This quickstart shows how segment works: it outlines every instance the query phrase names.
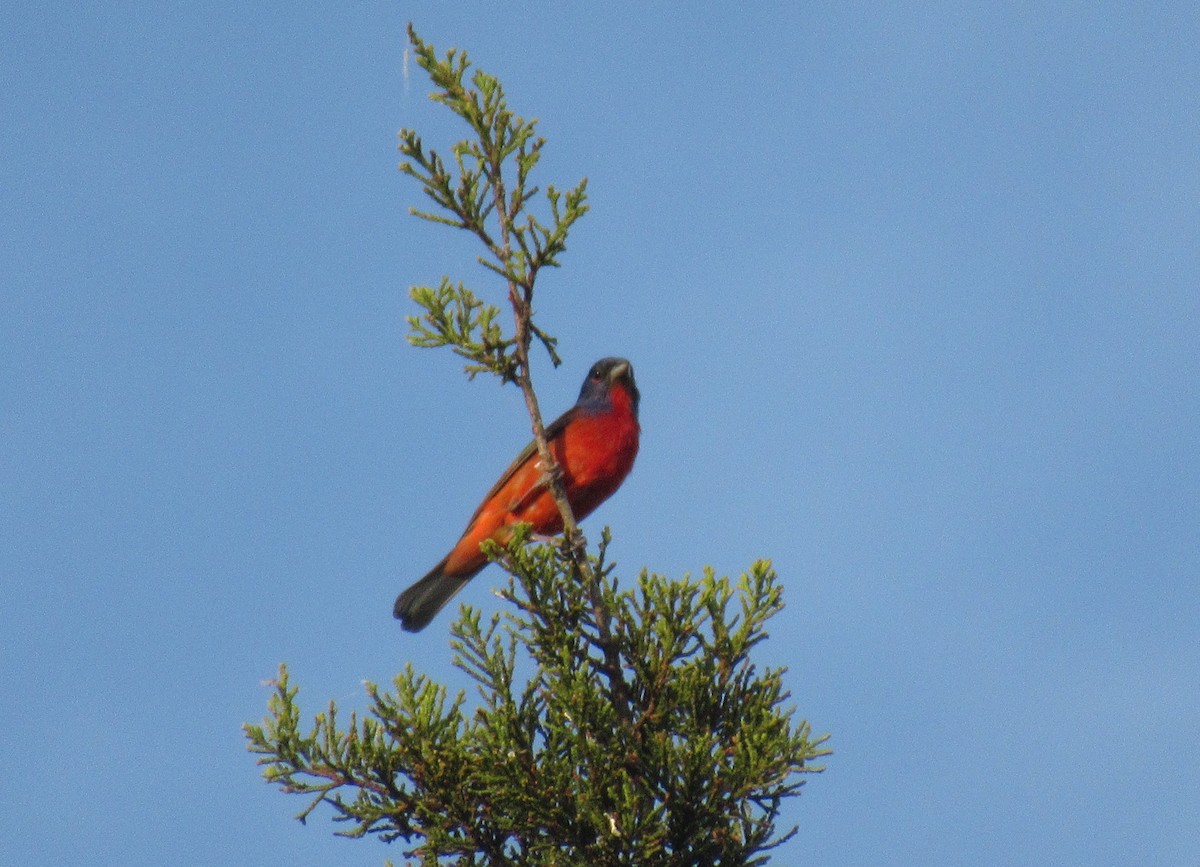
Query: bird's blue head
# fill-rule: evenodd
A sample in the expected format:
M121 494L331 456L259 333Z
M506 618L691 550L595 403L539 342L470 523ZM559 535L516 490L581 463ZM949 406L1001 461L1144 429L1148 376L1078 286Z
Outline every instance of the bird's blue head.
M614 387L623 389L628 396L633 414L636 418L640 396L637 388L631 363L626 358L608 357L599 360L591 368L583 384L576 404L577 408L591 412L609 410L612 406L612 391Z

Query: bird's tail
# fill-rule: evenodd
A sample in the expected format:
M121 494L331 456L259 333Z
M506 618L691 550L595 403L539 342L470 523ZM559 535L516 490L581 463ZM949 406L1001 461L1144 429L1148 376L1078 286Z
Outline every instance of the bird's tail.
M459 590L476 574L482 570L482 566L467 574L449 575L445 574L446 558L426 575L404 591L397 597L394 607L394 616L401 621L402 628L407 631L416 632L424 628Z

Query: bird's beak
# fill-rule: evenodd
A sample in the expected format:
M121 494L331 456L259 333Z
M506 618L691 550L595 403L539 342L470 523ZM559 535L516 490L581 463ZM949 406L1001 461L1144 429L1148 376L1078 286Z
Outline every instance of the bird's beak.
M608 378L610 383L615 382L627 374L630 368L629 362L621 362L612 368L609 373Z

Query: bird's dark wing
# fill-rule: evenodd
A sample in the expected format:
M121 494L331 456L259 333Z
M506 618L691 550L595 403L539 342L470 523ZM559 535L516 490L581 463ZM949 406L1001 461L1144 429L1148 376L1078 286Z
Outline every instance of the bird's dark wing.
M468 530L476 521L483 509L516 472L523 465L536 454L536 440L529 442L481 500L480 504L467 523ZM575 408L571 408L545 428L546 439L548 443L553 442L567 425L576 412ZM528 497L545 485L543 480L524 496Z

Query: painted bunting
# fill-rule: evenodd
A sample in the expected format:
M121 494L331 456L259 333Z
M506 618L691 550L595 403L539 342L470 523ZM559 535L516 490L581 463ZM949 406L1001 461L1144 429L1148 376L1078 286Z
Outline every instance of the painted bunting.
M591 367L575 405L546 428L547 445L563 473L563 484L575 518L582 520L618 489L632 468L639 446L638 408L640 397L629 360L609 357L600 360ZM488 538L504 546L511 539L513 525L529 522L535 535L549 536L562 532L563 520L543 477L535 443L531 442L516 458L483 499L454 548L430 572L398 596L393 613L407 631L419 631L427 625L443 606L489 562L479 547Z

